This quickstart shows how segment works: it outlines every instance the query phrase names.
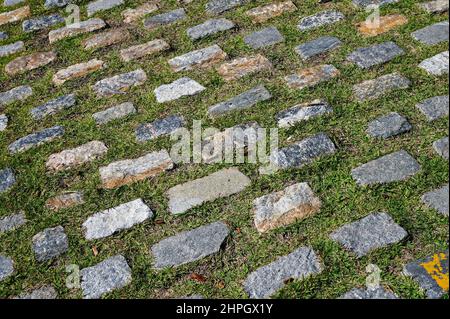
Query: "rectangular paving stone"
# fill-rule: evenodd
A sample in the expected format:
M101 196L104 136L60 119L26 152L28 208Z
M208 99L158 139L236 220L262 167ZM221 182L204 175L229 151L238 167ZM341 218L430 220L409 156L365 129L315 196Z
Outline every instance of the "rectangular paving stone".
M48 199L45 204L46 208L54 211L58 211L62 209L65 209L74 207L80 205L84 203L84 196L82 192L67 192L69 193L64 193Z
M103 111L97 112L92 115L96 123L99 125L105 124L111 121L122 118L131 114L133 114L137 113L137 111L133 104L129 102L127 102L109 108Z
M359 32L366 36L376 36L387 32L398 27L407 23L408 19L404 15L396 14L392 14L390 15L380 16L379 21L372 23L372 21L364 21L357 25Z
M281 191L272 193L258 198L253 201L254 221L256 227L259 232L266 232L273 229L290 225L298 220L306 218L318 212L321 206L321 201L314 193L307 183L299 183L288 187Z
M334 24L346 18L341 12L332 10L325 10L313 15L302 18L298 24L298 28L302 31L306 31L318 28L327 25Z
M385 63L406 53L392 41L388 41L383 43L374 45L367 47L358 49L354 51L347 56L347 61L353 62L359 67L363 69L369 68L377 65Z
M190 231L186 231L165 239L156 244L151 247L151 252L154 259L153 268L157 269L161 269L178 266L193 262L219 252L223 243L229 234L229 228L224 222L216 222L208 225L199 227Z
M61 152L50 155L46 163L47 170L52 171L60 171L70 169L98 159L107 153L108 149L104 143L99 141L92 141L72 149L65 150Z
M32 32L47 29L55 25L60 24L65 22L65 20L61 15L57 14L50 14L52 15L42 16L37 18L26 20L22 23L22 28L24 32Z
M169 60L168 62L171 67L172 71L177 72L191 70L195 68L207 68L212 66L226 59L227 55L218 45L214 45L202 49L196 50Z
M244 37L244 42L249 46L254 49L258 49L274 45L281 42L284 42L284 38L282 34L278 30L276 27L271 26L258 31L252 33Z
M405 180L418 173L421 169L421 167L417 161L404 150L403 150L386 155L362 165L352 170L351 175L358 185L364 186L365 185L382 184Z
M131 23L139 21L142 18L146 15L158 10L159 8L159 1L151 1L143 4L135 8L129 8L123 11L122 14L123 18L124 18L123 22L126 23Z
M82 45L85 50L91 50L95 51L95 50L116 44L125 41L131 37L131 35L126 29L122 28L117 28L119 29L115 29L96 34L82 41Z
M449 1L447 0L433 0L435 1L423 2L418 4L419 6L425 10L430 13L440 13L445 12L449 10Z
M220 103L213 106L209 107L208 114L212 116L216 116L224 114L230 112L238 110L243 110L251 107L255 105L260 102L268 100L272 98L271 93L262 85L260 85L235 97L225 102Z
M2 217L0 217L0 234L3 233L9 232L17 229L26 223L27 221L25 214L21 212L13 214Z
M5 67L5 71L7 74L12 76L17 74L22 73L36 69L45 66L54 61L57 57L54 51L48 52L38 52L28 55L17 58L8 63Z
M381 7L382 6L389 4L395 3L399 1L400 0L352 0L353 4L356 6L365 8L366 7L370 5L377 5Z
M66 38L71 38L82 34L92 32L103 28L107 25L102 19L98 18L91 18L91 19L72 24L55 30L51 30L48 35L49 40L50 44Z
M25 1L26 0L4 0L3 5L3 6L7 7L8 6L14 6L21 3Z
M102 60L93 59L86 62L75 64L68 67L64 69L62 69L55 73L52 79L53 83L58 86L63 84L68 81L81 78L87 75L103 68L104 64Z
M374 299L384 299L382 300L391 299L398 299L398 297L393 293L389 291L388 291L382 287L379 287L375 289L365 288L366 289L359 288L355 288L349 291L340 297L338 298L341 299L353 299L360 300L369 299L367 300Z
M337 242L353 253L359 258L365 256L374 250L402 241L408 234L404 229L394 222L391 216L384 212L373 213L355 222L343 226L333 232L330 236L331 239Z
M106 166L100 167L99 171L102 184L102 188L111 189L136 182L157 175L174 167L174 163L165 149L160 151L150 153L135 159L130 159L114 162Z
M3 25L10 23L14 23L15 22L20 21L26 18L31 14L30 8L29 6L25 6L14 10L1 13L0 14L0 26Z
M427 298L434 299L442 298L448 292L449 284L449 252L447 251L434 254L426 258L411 262L404 266L403 272L405 275L410 277L419 284L420 288L425 291Z
M23 85L23 86L16 87L8 91L2 92L0 92L0 110L2 110L4 106L11 104L18 101L22 101L26 99L32 95L33 91L31 87Z
M160 86L154 90L155 95L158 103L163 103L176 100L182 97L187 96L192 96L197 94L207 89L197 82L187 77L183 77L169 84Z
M68 239L64 229L61 225L53 228L48 228L37 234L32 238L32 247L37 261L42 262L54 259L67 251L69 247Z
M450 215L449 214L449 184L447 184L442 187L438 189L428 192L423 195L421 199L424 204L429 207L433 209L446 216Z
M187 34L191 40L196 40L212 35L232 29L235 27L235 23L227 19L222 18L218 19L212 19L208 20L203 23L193 27L187 29Z
M445 96L437 96L429 98L417 104L416 106L426 117L428 121L433 121L439 119L443 117L448 116L449 112L449 96L447 95Z
M167 50L170 48L169 44L165 41L160 39L156 39L149 42L133 46L120 50L120 56L123 61L127 62L160 52Z
M169 25L178 22L187 18L186 14L185 9L181 8L169 12L153 16L145 19L143 23L144 23L144 27L151 30L159 27Z
M264 70L269 70L273 67L270 61L265 57L259 54L257 55L234 59L233 61L227 62L223 64L217 68L217 72L222 76L225 81L231 81L236 80L255 73L260 72Z
M44 7L48 9L51 8L59 7L63 7L71 3L73 3L76 1L74 0L45 0Z
M100 11L108 10L113 8L124 4L124 0L96 0L98 1L93 1L87 4L87 13L88 17L92 16L95 14Z
M0 169L0 193L2 193L6 192L13 187L16 183L16 178L14 173L12 169L10 168L2 168L4 169Z
M442 21L418 30L414 31L411 35L414 39L424 44L429 45L434 45L438 44L442 42L448 42L449 38L449 21Z
M24 45L23 41L19 41L9 44L0 46L0 57L4 57L7 56L20 52L24 50Z
M130 284L132 280L132 275L131 270L125 258L121 255L116 255L101 262L94 266L82 269L80 273L81 275L81 288L83 292L83 299L99 299L104 295L115 290L120 289Z
M411 84L410 80L403 76L397 73L390 73L371 80L367 80L359 84L353 85L353 92L355 97L358 101L362 101L375 99L380 97L394 90L403 89L408 88Z
M10 258L4 255L0 255L0 282L11 276L14 272L14 261Z
M297 10L296 5L291 1L286 1L280 2L273 3L263 6L258 7L248 10L245 14L251 18L253 23L263 23L273 18L280 16L285 13L289 12L293 12Z
M184 126L185 122L183 117L178 115L173 115L156 120L152 122L139 125L135 132L137 142L143 142L155 139L161 136L170 134L180 128Z
M433 143L433 147L436 152L437 153L442 157L447 160L449 160L449 138L448 136L438 140Z
M369 136L380 138L387 138L401 134L409 131L413 128L406 118L395 112L392 112L384 116L379 117L368 124L367 132Z
M340 71L332 65L326 64L324 65L320 65L301 70L291 75L285 77L288 86L292 89L303 89L309 87L313 87L319 84L330 80L340 75Z
M30 292L26 292L22 293L18 296L13 298L14 299L29 300L46 300L57 299L58 295L54 287L49 285L46 285L39 288L35 289Z
M87 219L83 224L84 233L87 240L91 240L103 238L110 236L120 231L128 229L153 217L153 211L144 203L142 199L138 199L119 205L119 206L96 213Z
M249 0L211 0L206 4L205 8L207 13L217 15L242 5L246 3Z
M265 299L270 297L283 288L290 279L294 279L301 280L313 275L321 273L323 269L320 260L314 251L309 247L301 247L288 255L279 258L275 261L269 264L264 266L249 274L244 283L244 289L250 298L260 299L264 298Z
M44 104L34 108L29 111L34 120L41 120L47 116L55 114L63 110L70 108L76 104L76 98L75 94L68 94L70 95L65 95L49 101Z
M204 177L170 188L167 192L169 199L169 211L173 214L182 214L192 208L204 204L202 203L213 201L219 198L227 197L242 191L251 184L250 179L239 171L237 168L232 168L228 169L223 169Z
M419 68L425 70L428 74L438 76L446 74L450 73L449 72L449 51L445 51L423 61L419 64Z
M4 131L5 130L6 130L8 123L8 117L4 114L0 114L0 132Z
M12 143L8 147L8 151L12 154L23 152L32 148L54 140L55 139L63 136L65 129L61 126L55 126L50 128L44 129L21 138Z
M297 123L302 121L306 121L313 118L323 115L328 114L333 112L333 110L329 104L324 100L317 99L310 102L300 104L283 111L279 112L276 116L276 120L279 126L277 127L286 128L293 126Z
M296 51L300 56L303 60L307 60L318 55L323 54L339 47L343 44L338 38L330 36L323 36L308 42L304 43L300 45L295 48Z
M132 87L143 85L147 78L146 73L141 69L137 69L137 70L126 73L121 74L108 78L99 81L95 83L92 87L93 91L97 94L97 97L109 97L118 94L122 94L127 91Z

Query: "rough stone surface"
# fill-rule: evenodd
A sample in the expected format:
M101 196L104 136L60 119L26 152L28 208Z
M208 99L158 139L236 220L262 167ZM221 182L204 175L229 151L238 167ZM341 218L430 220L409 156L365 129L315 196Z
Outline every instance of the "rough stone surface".
M124 41L130 38L131 34L125 29L121 28L119 29L115 29L96 34L82 41L82 44L85 50L95 50L116 44Z
M327 10L318 13L314 15L302 18L299 23L298 27L301 31L305 31L336 23L346 18L342 13L338 11Z
M249 108L255 105L260 102L265 101L271 98L272 96L268 90L262 85L260 85L233 98L225 102L220 103L213 106L208 109L208 114L212 116L216 116L233 111L237 110L241 110Z
M103 111L97 112L92 115L96 123L99 125L105 124L111 121L122 118L131 114L135 114L137 111L133 104L129 102L127 102L109 108Z
M428 192L422 196L422 202L429 207L434 209L445 216L449 216L449 185L447 184L442 187L438 189Z
M325 64L327 65L320 65L301 70L294 74L284 77L289 87L293 89L302 89L315 86L323 82L331 80L335 77L339 76L340 72L337 68L332 65Z
M6 32L0 31L0 41L5 40L9 38L8 34Z
M448 288L449 284L448 280L449 276L449 252L447 251L435 254L427 258L411 262L406 265L403 270L404 274L410 277L418 283L421 288L425 291L427 297L431 299L436 299L441 298L444 294L448 292Z
M135 159L118 161L100 168L100 176L103 188L111 189L145 179L149 177L154 176L164 171L172 169L174 165L167 151L163 149L162 151L150 153L141 157Z
M405 16L398 14L392 14L390 15L381 16L377 22L373 23L369 20L370 21L365 21L359 24L358 23L358 28L359 32L366 36L376 36L385 33L402 25L407 24L408 20Z
M8 117L4 114L0 114L0 132L4 131L5 130L6 130L8 123Z
M7 56L20 52L24 50L24 42L22 41L18 41L14 43L1 46L0 47L0 57L4 57Z
M244 289L248 294L250 298L268 298L285 286L289 279L295 279L300 280L310 276L321 272L323 268L318 257L312 249L308 247L301 247L290 254L279 258L275 261L252 272L247 278L244 283Z
M414 39L424 44L429 45L434 45L438 44L442 42L448 42L449 38L449 21L442 21L444 22L439 22L413 32L411 35Z
M61 137L64 133L64 128L60 126L54 126L26 136L19 139L9 145L8 148L9 152L13 154L25 151L34 147L36 147L45 143L53 140L56 138Z
M52 286L47 285L36 289L28 293L24 293L14 298L15 299L32 300L36 300L43 299L48 300L53 299L57 299L58 295L54 287Z
M193 27L187 29L187 34L192 40L196 40L212 35L232 29L235 27L235 23L229 20L222 18L218 19L210 19L203 23Z
M80 205L84 203L84 197L82 192L68 192L70 193L65 193L51 198L46 201L45 207L51 210L56 211L73 207Z
M256 228L260 232L265 232L280 227L286 226L293 223L298 220L308 217L318 212L321 206L321 201L314 193L307 183L299 183L288 187L281 191L272 193L255 199L253 203L255 216L254 220Z
M159 136L166 135L170 134L180 128L183 127L185 122L183 117L178 115L173 115L157 120L151 123L147 123L139 125L135 133L137 142L142 142L152 140L158 138Z
M270 61L265 57L259 54L258 55L245 57L236 59L232 61L223 64L217 68L217 72L223 77L225 81L231 81L236 80L251 74L265 70L269 70L272 69L272 65Z
M179 21L187 18L186 11L182 8L181 8L169 12L150 17L144 20L144 27L148 29L154 29L163 26L169 25Z
M393 42L390 41L374 45L367 47L358 49L351 53L347 56L347 60L354 63L359 67L364 69L372 67L376 65L382 64L387 62L395 58L404 54L405 52Z
M246 3L248 0L210 0L206 5L206 12L210 14L214 14L217 15L234 8L242 5Z
M11 168L3 168L5 169L0 169L0 193L3 193L7 191L11 188L13 187L16 182L16 179L14 173Z
M70 108L76 104L76 98L75 94L70 94L59 97L44 104L34 108L30 110L30 113L35 120L40 120L49 115L53 115L62 110Z
M419 172L421 168L417 161L402 149L401 151L396 152L386 155L362 165L352 170L351 175L358 185L365 185L382 184L405 180Z
M132 279L131 270L124 257L120 255L116 255L105 260L94 266L82 269L80 273L81 275L81 286L83 293L83 298L88 299L99 299L105 294L124 287L131 283Z
M19 212L11 215L3 216L5 217L0 217L0 234L8 232L16 229L23 225L27 222L25 214L23 212Z
M4 280L8 277L12 275L14 271L14 263L12 259L6 256L2 255L0 255L0 282Z
M22 73L36 69L44 66L54 61L57 57L55 52L51 51L49 52L38 52L25 56L19 57L8 63L5 67L5 72L10 75L14 75Z
M59 7L63 7L69 4L74 2L76 0L45 0L45 5L44 3L45 8L52 8Z
M93 1L87 4L87 13L89 17L94 15L95 14L100 11L108 10L113 8L124 4L124 0L96 0L98 1Z
M33 248L37 261L41 262L53 259L59 256L67 251L69 245L67 237L62 226L58 226L54 228L48 228L41 232L37 234L32 238Z
M267 47L284 41L284 37L278 30L276 27L271 26L261 30L252 33L244 37L244 42L253 49L257 49Z
M31 87L27 86L23 85L25 86L20 86L12 89L8 91L0 93L0 110L4 108L1 107L8 105L17 101L22 101L26 99L32 95L33 91Z
M393 293L384 289L385 288L379 287L375 289L364 288L366 289L359 288L355 288L349 291L340 297L339 299L358 299L362 300L367 299L398 299L398 297Z
M105 62L95 59L93 59L86 62L75 64L68 67L64 69L62 69L55 73L52 80L55 85L61 85L70 80L78 79L103 68Z
M227 237L229 233L227 225L221 222L217 222L194 229L190 231L183 232L171 237L165 239L156 244L151 247L151 252L154 258L154 269L161 269L169 267L174 267L193 262L201 259L213 254L218 253L224 241Z
M433 143L433 147L437 154L438 154L442 157L447 160L449 160L449 138L448 136L438 140Z
M430 13L440 13L445 12L449 10L449 1L447 0L435 0L433 1L432 1L420 3L418 5L425 10Z
M300 55L303 60L307 60L318 55L323 54L327 52L337 48L343 44L338 38L329 36L324 36L302 44L295 48L296 52Z
M0 14L0 26L3 25L10 23L14 23L15 22L20 21L26 18L31 14L30 8L29 6L25 6L14 10L1 13Z
M332 233L330 237L355 254L359 258L364 256L376 249L384 247L402 241L408 234L404 229L394 222L392 218L386 213L382 212L380 213L373 213L355 222L343 226Z
M131 72L121 74L108 78L99 81L92 86L92 88L97 95L97 97L107 97L118 94L122 94L127 91L132 87L143 85L147 78L146 73L142 69L138 69Z
M195 68L207 68L224 60L227 58L227 54L217 45L213 45L202 49L196 50L169 60L168 62L171 67L172 71L177 72L191 70Z
M371 137L387 138L401 134L409 131L413 128L406 118L397 113L393 112L387 115L379 117L368 124L367 132Z
M384 75L374 79L365 81L359 84L353 85L353 92L355 97L358 101L362 101L375 99L394 90L403 89L408 88L411 84L410 80L405 77L401 75L396 73Z
M204 177L170 188L167 192L169 199L169 209L172 214L180 214L185 212L194 207L201 205L206 202L213 201L219 198L226 197L243 191L251 182L249 178L243 174L236 168L231 168L229 169L223 169Z
M122 13L124 23L131 23L139 21L142 17L155 11L159 9L158 5L159 1L152 1L143 4L133 9L131 8L126 9Z
M250 17L254 23L263 23L273 18L280 16L285 13L289 12L293 12L298 9L292 1L286 1L274 3L259 7L251 9L246 12L246 15Z
M80 22L76 24L72 24L49 32L48 36L50 44L66 38L74 37L82 34L87 33L104 28L106 24L102 19L96 18L91 18L91 19Z
M423 101L416 105L416 106L426 117L428 121L432 121L448 116L449 112L449 96L448 95L444 96L437 96L429 98Z
M103 238L110 236L119 231L128 229L153 217L153 212L141 199L137 199L130 202L96 213L87 219L83 224L83 228L85 233L85 237L87 240L91 240Z
M26 0L4 0L3 5L3 6L7 7L5 6L14 6L18 4L22 3Z
M395 3L399 1L400 0L354 0L352 1L354 5L365 8L366 7L370 5L377 5L381 7L382 6L389 4Z
M175 100L185 96L192 96L197 94L207 89L197 82L187 77L183 77L169 84L160 86L154 90L155 95L158 103L163 103Z
M61 15L57 14L51 14L53 15L43 16L38 18L27 20L25 20L22 24L22 28L24 32L30 32L42 30L47 29L52 26L65 22L64 18Z
M276 119L279 127L285 128L293 126L297 123L302 121L306 121L313 118L326 114L332 113L333 109L331 107L327 102L323 100L318 99L310 102L300 104L280 112L276 115Z
M170 48L169 44L165 41L160 39L156 39L149 42L129 47L120 51L121 59L126 62L137 59L167 50Z
M423 61L419 64L419 68L425 70L428 74L438 76L446 74L450 73L449 72L449 51L445 51Z

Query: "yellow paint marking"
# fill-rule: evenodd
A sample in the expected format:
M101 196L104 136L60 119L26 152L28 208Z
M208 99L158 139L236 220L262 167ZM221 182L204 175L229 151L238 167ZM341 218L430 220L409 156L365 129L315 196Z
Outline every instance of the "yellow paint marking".
M443 261L447 260L447 256L443 253L439 253L441 254L436 254L433 256L431 261L423 263L421 265L427 272L443 290L448 291L449 289L449 275L447 271L447 273L443 273L443 268L441 264L441 261Z

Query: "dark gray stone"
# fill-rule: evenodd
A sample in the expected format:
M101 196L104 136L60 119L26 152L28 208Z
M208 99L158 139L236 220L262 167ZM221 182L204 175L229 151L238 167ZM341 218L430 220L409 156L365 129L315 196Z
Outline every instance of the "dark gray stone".
M126 116L131 114L135 114L137 111L132 103L128 102L127 102L112 107L105 110L93 114L93 117L97 124L102 125L100 124L105 124L111 121L122 118Z
M359 84L353 85L353 91L355 96L358 101L362 101L374 99L378 98L385 94L394 90L408 88L411 84L410 80L405 77L401 75L396 73L388 74L374 79L365 81Z
M434 45L438 44L442 42L448 42L449 38L449 21L442 21L444 22L439 22L421 29L415 31L411 34L414 39L424 44L429 45Z
M0 57L3 57L14 54L18 52L20 52L24 50L24 42L22 41L17 41L17 42L0 46Z
M405 52L393 42L389 41L390 42L386 42L363 48L358 49L353 52L347 56L347 60L353 62L361 68L365 69L377 65L385 63L399 56L404 54Z
M172 115L162 119L157 120L151 123L142 124L137 128L135 133L137 141L142 142L154 139L160 136L170 134L176 130L184 126L184 117L176 115Z
M82 269L81 272L81 286L83 293L83 298L88 299L99 299L105 294L124 287L131 283L132 279L131 270L125 258L120 255L116 255L94 266Z
M371 137L387 138L401 134L409 131L413 128L406 118L397 113L393 112L386 115L380 117L369 123L368 127L367 132Z
M14 174L11 168L0 169L0 193L2 193L8 191L16 183L16 179Z
M180 233L172 237L167 238L156 244L151 247L151 251L154 257L154 269L160 269L177 266L196 261L215 253L219 252L220 249L229 232L227 225L221 222L216 222L214 223L200 227L190 231Z
M370 5L376 5L381 6L398 2L400 0L353 0L353 4L359 7L363 7L364 8Z
M301 31L305 31L321 27L322 26L336 23L344 19L345 17L341 12L337 11L330 10L326 10L310 16L302 18L299 23L298 27Z
M300 280L310 276L322 272L322 266L319 259L311 248L307 247L301 247L290 254L279 258L275 261L252 272L246 279L244 283L244 289L248 294L250 298L256 298L260 299L264 298L268 298L284 287L287 281L291 279L296 279Z
M31 134L21 138L10 144L8 147L9 152L13 154L25 151L29 149L51 141L59 137L63 136L64 132L64 128L60 126L55 126L50 128L45 129L36 133Z
M226 11L230 10L234 8L242 5L246 3L248 0L210 0L206 5L206 9L207 13L212 14L220 14Z
M355 288L349 291L339 298L340 299L394 299L398 299L398 297L393 293L384 289L385 288L379 287L375 289L368 289L370 288L363 289L359 288Z
M415 106L427 117L428 121L433 121L439 119L443 117L448 116L449 112L449 95L443 96L437 96L429 98L423 101Z
M304 43L300 45L295 48L296 52L300 55L303 60L309 59L317 55L322 54L331 50L338 48L342 43L338 38L329 36L323 36L308 42Z
M50 27L65 22L64 18L58 14L51 14L53 15L44 16L37 18L23 21L22 27L24 32L31 32L49 28Z
M405 180L419 172L421 168L418 162L405 151L401 150L384 156L353 169L351 173L354 180L360 185L366 185L381 184Z
M355 222L343 226L330 235L331 239L339 243L347 249L351 251L359 258L368 254L372 251L401 241L408 235L404 229L394 222L392 218L386 213L383 212L379 213L373 213Z
M35 254L37 261L41 262L53 259L59 256L67 251L69 245L67 237L62 226L58 226L54 228L48 228L41 232L35 235L32 240L33 244L33 250Z
M332 113L334 111L327 102L323 100L315 100L308 103L304 103L293 107L288 109L281 112L276 115L276 119L279 127L288 127L293 126L297 123L302 121L306 121L313 118L326 114Z
M98 1L93 1L87 4L87 11L88 17L89 17L100 11L108 10L121 5L124 4L124 0L96 0Z
M169 12L154 16L148 18L144 20L144 27L146 28L151 29L171 24L176 22L187 18L186 11L182 8L181 8Z
M284 37L278 30L276 27L269 27L259 31L257 31L247 36L243 39L246 44L254 49L257 49L273 45L284 41Z
M45 5L44 3L45 8L63 7L67 5L68 4L76 2L76 0L45 0Z
M41 287L32 291L28 293L24 293L14 298L14 299L33 300L45 299L46 300L53 299L57 299L57 293L54 287L52 286L47 285L42 287Z
M421 199L423 203L429 207L434 209L445 216L449 216L449 185L447 184L442 187L438 189L428 192L423 195Z
M16 229L23 225L27 222L25 214L23 212L19 212L19 213L14 214L3 217L0 218L0 233L5 233Z
M8 277L12 275L14 271L14 263L12 259L6 256L2 255L0 255L0 282L4 280Z
M449 160L449 138L448 136L438 140L433 143L433 147L436 152L437 153L442 157L447 160Z
M441 298L447 291L439 284L442 280L445 286L445 277L447 277L447 290L448 288L449 260L449 252L447 251L442 253L438 253L426 258L409 263L405 266L403 271L405 275L413 278L425 292L427 297L433 299ZM439 278L440 282L436 282L436 278Z
M6 32L0 31L0 41L3 40L9 39L7 38L9 37L8 34Z
M205 22L196 26L187 29L187 34L192 40L196 40L212 35L232 29L235 27L235 23L229 20L222 18L218 19L212 19Z
M31 87L29 86L19 86L8 91L0 93L0 109L1 111L2 107L8 105L17 101L21 101L26 99L27 98L32 95L33 92Z
M42 105L37 107L30 110L32 117L36 120L40 120L49 115L53 115L62 110L70 108L76 104L76 98L75 94L71 94L62 96L48 102Z
M259 102L265 101L271 98L272 96L268 90L262 85L260 85L233 98L225 102L220 103L213 106L208 109L208 114L214 116L220 115L232 111L237 110L241 110L249 108L253 106Z

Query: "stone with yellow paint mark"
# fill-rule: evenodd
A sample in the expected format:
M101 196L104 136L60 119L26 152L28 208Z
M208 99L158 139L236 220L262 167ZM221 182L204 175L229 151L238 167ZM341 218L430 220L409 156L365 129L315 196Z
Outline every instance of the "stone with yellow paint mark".
M396 14L391 14L393 15L388 15L380 17L379 22L365 21L357 25L359 32L366 36L376 36L387 32L395 28L405 24L409 21L404 15Z
M425 292L428 298L434 298L432 299L441 298L449 290L449 272L448 251L445 252L437 253L422 260L415 261L408 264L404 267L404 273L414 279Z

